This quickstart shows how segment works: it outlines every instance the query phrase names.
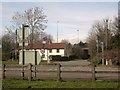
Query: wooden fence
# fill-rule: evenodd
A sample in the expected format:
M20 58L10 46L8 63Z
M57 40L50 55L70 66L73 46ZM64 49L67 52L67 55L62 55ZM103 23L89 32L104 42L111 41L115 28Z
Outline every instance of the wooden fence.
M82 70L83 71L77 70L69 70L71 69L67 70L62 70L62 68L71 67L69 68L73 68L78 66L68 65L62 65L58 64L50 65L34 65L30 64L26 65L4 65L6 64L2 65L2 77L3 79L8 77L9 75L10 74L14 76L15 77L17 77L13 75L17 74L17 71L20 72L21 75L19 76L23 79L25 79L25 75L26 77L30 82L32 79L37 79L35 78L40 76L36 74L38 74L38 73L42 74L44 72L48 72L46 73L52 72L56 73L56 76L55 77L57 81L61 81L60 80L65 78L63 76L62 78L62 73L70 73L75 74L73 73L78 73L82 74L80 73L86 73L83 75L91 74L90 79L93 80L97 80L96 74L100 73L109 74L116 73L116 74L120 73L120 71L96 71L96 67L94 65L88 66L90 67L88 68L92 70ZM53 67L51 70L45 69L46 67L49 68L49 67ZM83 78L87 80L88 79L87 77ZM12 72L14 71L15 73ZM86 65L85 67L87 67ZM9 74L8 72L9 70ZM33 75L34 73L34 77ZM75 76L74 78L76 78ZM111 80L110 78L109 80ZM43 70L40 70L41 69Z

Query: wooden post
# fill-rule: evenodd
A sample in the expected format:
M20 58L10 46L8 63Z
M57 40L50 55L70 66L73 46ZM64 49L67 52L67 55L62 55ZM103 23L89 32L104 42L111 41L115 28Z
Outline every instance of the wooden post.
M95 66L96 65L92 64L92 80L95 81Z
M24 65L22 65L22 69L21 76L23 80L24 78Z
M32 67L31 63L29 63L28 68L28 77L29 83L31 81L32 77Z
M36 64L37 66L37 51L35 51L35 66ZM34 74L34 79L36 79L36 66L34 68L35 71Z
M2 78L3 80L5 77L5 64L3 64L2 69L2 75L3 73Z
M34 68L34 79L36 79L36 65Z
M57 64L57 81L60 81L61 77L60 75L61 71L60 70L61 65L59 64Z

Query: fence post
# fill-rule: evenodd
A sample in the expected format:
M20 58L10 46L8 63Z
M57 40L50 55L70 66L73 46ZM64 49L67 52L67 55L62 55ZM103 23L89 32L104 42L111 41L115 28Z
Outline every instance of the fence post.
M4 80L5 76L5 64L3 64L2 69L2 77Z
M21 74L23 80L24 78L24 65L22 65L22 71Z
M95 66L96 65L92 64L92 80L95 81L96 80L95 75Z
M34 79L36 79L36 70L37 70L35 65L34 70Z
M60 81L61 79L60 73L61 73L60 69L61 65L59 64L57 64L57 81Z
M29 83L31 81L32 77L32 65L33 64L29 63L28 68L28 77Z

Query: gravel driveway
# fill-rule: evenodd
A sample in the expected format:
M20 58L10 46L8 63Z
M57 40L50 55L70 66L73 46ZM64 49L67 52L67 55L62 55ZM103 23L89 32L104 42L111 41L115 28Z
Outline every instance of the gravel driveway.
M87 60L80 60L76 59L78 60L68 61L53 61L56 63L60 63L62 65L80 65L85 66L83 65L87 66L85 65L90 65L90 62Z

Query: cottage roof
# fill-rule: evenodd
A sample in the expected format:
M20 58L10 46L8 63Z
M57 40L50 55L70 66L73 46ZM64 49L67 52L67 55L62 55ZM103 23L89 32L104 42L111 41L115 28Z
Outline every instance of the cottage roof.
M31 45L25 46L25 49L33 49L31 48L36 49L42 49L43 47L49 49L64 49L65 48L65 44L63 43L52 43L48 44L48 43L43 46L43 44L38 43L34 43L36 44L33 44L33 46ZM19 48L20 49L22 49L21 45Z

